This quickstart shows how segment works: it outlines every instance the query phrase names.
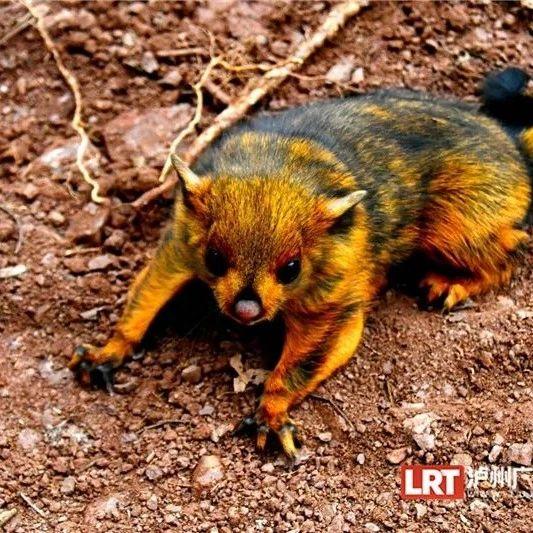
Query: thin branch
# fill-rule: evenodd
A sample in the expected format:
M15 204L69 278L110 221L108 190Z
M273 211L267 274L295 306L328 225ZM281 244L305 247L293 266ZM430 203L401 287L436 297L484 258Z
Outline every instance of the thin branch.
M190 55L208 55L208 52L204 48L200 47L191 47L189 48L173 49L156 51L155 54L156 56L161 58L172 57L180 57Z
M17 508L12 508L9 510L0 511L0 528L1 528L6 524L17 514L18 510Z
M207 79L205 83L205 89L213 96L218 100L226 105L231 105L231 97L227 94L215 83L211 80Z
M75 102L75 109L71 124L72 128L77 132L80 138L80 144L78 145L76 157L76 164L83 178L91 186L91 200L96 203L104 203L104 198L99 195L99 183L91 176L84 163L84 156L89 144L89 138L82 124L82 114L83 102L78 81L71 72L67 69L62 60L58 50L47 30L42 16L30 0L21 0L24 5L36 21L36 28L40 34L47 48L52 55L54 59L58 69L69 86L74 96Z
M351 17L358 13L362 8L368 4L368 0L349 0L334 6L323 23L311 37L300 44L294 54L287 59L282 66L278 66L268 69L258 80L255 84L251 83L248 91L218 115L210 126L200 134L181 157L188 164L194 163L207 146L225 130L243 117L249 109L255 105L258 101L278 87L285 79L302 66L307 59L329 39L333 38ZM161 176L167 179L160 185L146 192L133 203L133 207L140 208L173 188L177 180L175 176L166 177L170 156L168 156ZM213 62L233 71L237 69L250 70L251 65L245 65L241 67L231 67L221 59L212 57L208 67L214 68ZM173 143L171 154L177 144ZM254 64L253 68L261 68Z
M328 404L343 418L352 430L355 430L355 426L351 420L338 405L337 403L330 399L320 395L316 394L309 394L309 398L317 400Z
M164 181L172 166L171 159L171 154L174 154L177 148L184 138L193 133L201 119L203 110L203 94L202 89L212 70L219 62L219 57L213 57L202 74L198 82L192 86L195 92L197 100L196 108L193 117L186 126L173 141L170 147L169 153L159 178L160 183Z
M6 44L8 41L19 33L23 31L31 25L31 14L26 14L25 16L18 20L15 26L10 30L5 33L0 39L0 46Z
M178 419L165 419L167 420L162 420L142 428L141 431L142 432L149 430L156 429L162 427L166 425L179 425L183 424L183 421Z
M47 517L46 513L33 502L27 495L22 492L18 493L22 499L29 507L43 518L47 518Z

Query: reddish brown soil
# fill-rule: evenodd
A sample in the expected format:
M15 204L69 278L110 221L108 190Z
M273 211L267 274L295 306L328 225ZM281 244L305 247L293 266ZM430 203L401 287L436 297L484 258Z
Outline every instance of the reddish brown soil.
M185 121L195 100L188 84L195 81L206 62L207 28L215 35L217 49L235 64L280 61L321 22L330 6L327 2L242 2L213 0L205 2L154 3L60 2L47 5L50 29L67 65L80 81L85 105L84 115L93 145L93 170L112 203L111 212L79 215L88 202L88 189L69 160L52 169L39 157L54 147L64 147L75 137L69 126L74 101L36 30L27 27L0 47L0 150L1 206L10 208L22 224L21 248L15 253L17 230L11 218L0 210L0 268L23 264L27 272L0 281L0 513L15 507L19 513L4 526L7 531L446 531L532 531L531 482L524 478L518 492L503 489L460 502L420 504L399 500L399 467L386 460L390 451L403 447L404 462L448 463L457 452L469 455L475 465L484 464L495 440L504 442L495 464L509 465L508 446L532 439L533 395L531 375L533 292L533 253L527 254L510 288L476 299L474 306L447 316L418 310L413 298L389 291L368 321L363 345L349 365L319 389L318 394L333 401L345 417L323 400L309 399L293 412L305 442L307 460L291 471L279 455L258 456L251 441L233 438L226 430L255 407L256 391L250 384L245 393L234 394L229 357L242 352L247 367L261 366L260 352L268 352L261 337L242 334L197 313L181 329L168 326L184 320L178 305L165 312L166 326L159 328L144 360L133 362L118 376L120 395L82 389L64 368L73 349L80 342L103 343L117 318L129 282L154 248L171 203L165 199L136 213L127 203L155 183L172 130L159 132L165 142L138 155L123 144L124 124L141 113L183 102L170 123ZM379 3L361 12L299 72L260 106L269 109L381 86L406 86L472 99L484 72L514 63L532 71L532 12L513 4ZM204 125L258 73L253 71L232 77L219 70L213 78L223 96L207 93ZM402 425L405 419L427 411L434 414L435 450L423 452ZM194 468L205 453L220 457L224 477L201 494L194 490ZM0 3L0 36L25 14L21 6ZM339 61L360 69L351 80L328 84L323 77ZM202 368L198 384L186 383L180 372L192 363ZM168 58L165 50L201 47L203 54ZM44 515L31 508L20 494L27 496ZM160 83L173 70L172 84ZM114 131L108 123L121 114ZM218 440L213 431L227 432Z

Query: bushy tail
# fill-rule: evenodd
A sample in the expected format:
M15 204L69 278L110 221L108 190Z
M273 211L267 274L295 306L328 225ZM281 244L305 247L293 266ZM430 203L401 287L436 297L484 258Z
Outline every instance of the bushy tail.
M530 79L529 74L518 68L511 67L501 71L489 74L484 80L481 111L501 122L504 127L516 138L528 159L533 162L533 96L525 93Z
M501 71L489 74L484 80L481 111L499 121L506 130L515 138L519 148L524 155L533 187L533 96L526 94L528 83L531 78L528 73L518 68L511 67ZM529 208L528 223L533 226L533 200Z
M533 126L533 97L526 94L525 93L530 77L526 72L518 68L511 67L501 71L492 73L487 76L483 84L482 107L482 111L491 116L499 120L507 127L522 129Z

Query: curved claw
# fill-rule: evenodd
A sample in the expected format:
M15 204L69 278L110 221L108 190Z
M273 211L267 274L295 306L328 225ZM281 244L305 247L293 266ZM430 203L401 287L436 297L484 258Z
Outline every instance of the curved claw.
M146 349L142 348L134 353L131 358L133 359L131 360L137 361L142 360L146 354Z
M250 436L254 434L257 430L257 422L254 417L250 416L246 417L239 422L233 431L233 436L239 436L243 435Z
M107 390L111 395L113 392L114 372L116 368L113 362L97 363L91 360L90 354L94 347L83 345L77 347L71 360L68 366L74 373L77 379L83 383Z
M278 441L281 446L283 451L288 458L293 462L298 458L298 450L301 446L300 440L298 439L296 426L290 421L285 422L278 431L271 428L264 422L258 421L256 417L246 417L238 424L233 433L235 435L242 435L251 436L255 434L256 438L256 446L261 452L266 449L271 436L276 435Z
M266 448L268 437L270 430L268 426L264 424L262 424L257 427L256 444L257 448L261 451L264 451Z
M295 461L298 455L298 449L301 445L299 439L297 438L295 425L289 422L289 423L284 424L278 433L278 437L281 444L286 455L293 461Z

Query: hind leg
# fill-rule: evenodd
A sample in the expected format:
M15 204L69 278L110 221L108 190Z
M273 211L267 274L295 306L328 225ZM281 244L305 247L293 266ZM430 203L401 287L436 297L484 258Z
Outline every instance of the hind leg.
M508 264L504 269L498 272L482 272L474 273L458 276L450 275L446 275L434 272L430 272L425 276L420 284L421 288L425 289L428 303L433 304L439 303L444 310L448 311L473 296L486 292L492 288L502 285L507 284L510 280L512 273L512 267Z
M429 272L420 283L421 288L425 289L428 303L433 304L440 301L444 310L450 310L458 304L470 297L486 292L491 289L509 283L514 269L514 260L517 250L529 239L526 232L507 227L497 237L486 243L482 253L465 254L461 266L457 266L457 257L455 257L449 273Z

